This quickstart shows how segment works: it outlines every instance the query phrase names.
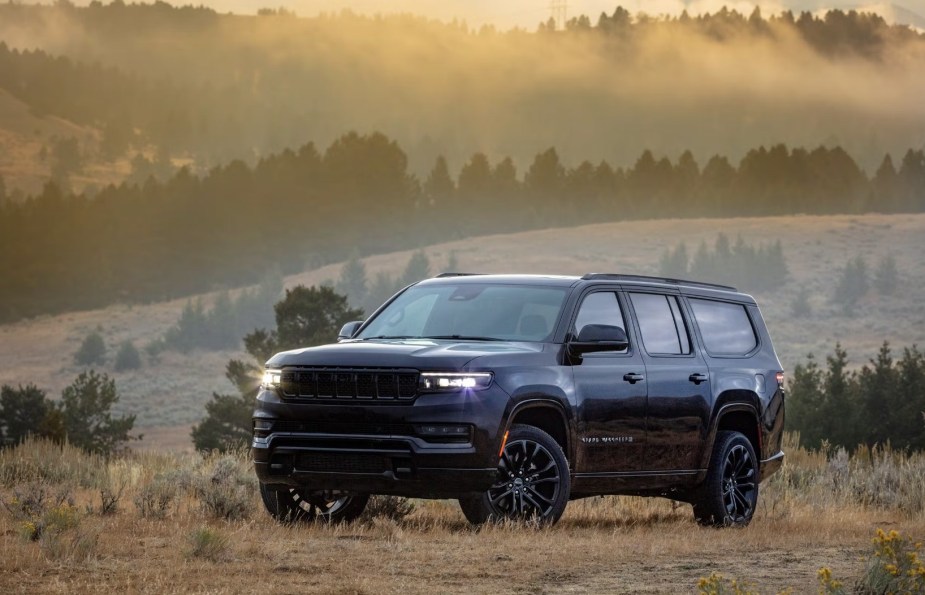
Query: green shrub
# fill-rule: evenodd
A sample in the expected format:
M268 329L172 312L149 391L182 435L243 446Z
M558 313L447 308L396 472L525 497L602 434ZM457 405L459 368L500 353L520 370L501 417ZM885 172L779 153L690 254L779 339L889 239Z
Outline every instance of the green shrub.
M165 518L178 495L178 488L171 482L162 476L157 476L149 483L144 485L138 490L134 499L134 503L141 517L151 519L161 519Z
M189 537L190 548L187 552L189 557L203 559L215 562L224 560L229 557L230 549L230 542L229 538L218 531L207 527L200 527L192 532Z
M104 341L101 335L97 332L93 332L86 336L77 352L74 354L74 360L77 365L83 366L100 365L104 364L106 349Z
M248 466L246 467L239 458L226 454L206 461L207 466L211 466L211 474L200 477L196 487L197 495L204 510L213 518L227 520L245 519L252 514L254 507L254 497L256 493L256 479Z
M383 518L398 522L402 520L413 512L415 508L414 503L407 498L394 496L375 495L371 496L361 518L366 521L370 521L375 518Z
M116 371L120 371L131 370L140 368L142 364L140 355L138 351L129 339L121 343L116 355L114 366Z

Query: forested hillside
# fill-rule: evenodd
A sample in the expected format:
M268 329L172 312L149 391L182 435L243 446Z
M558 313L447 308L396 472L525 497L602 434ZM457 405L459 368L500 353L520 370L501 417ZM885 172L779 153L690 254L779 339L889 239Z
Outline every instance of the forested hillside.
M493 163L482 153L473 154L454 179L440 156L423 181L409 172L407 157L399 145L382 134L362 135L350 132L322 151L311 144L262 159L252 167L237 160L200 178L183 169L167 181L109 187L93 198L65 193L52 183L36 198L0 206L0 322L38 314L97 307L118 301L131 303L171 298L221 287L253 282L275 267L287 273L348 257L351 253L370 254L426 245L440 240L547 227L647 218L925 211L925 154L909 149L897 167L888 155L874 177L868 178L842 148L790 149L782 145L752 150L734 167L726 157L715 155L702 168L688 151L675 162L645 150L629 169L585 162L571 168L561 161L554 147L538 154L522 175L508 157Z
M206 169L238 157L253 163L258 157L313 141L326 146L348 130L380 130L403 145L412 171L422 176L439 152L455 171L476 150L497 159L508 154L521 169L544 147L555 146L569 162L605 159L616 166L629 166L644 147L674 157L689 149L702 163L717 152L737 161L751 148L782 143L792 146L840 145L871 173L884 155L922 147L925 135L925 37L906 27L889 25L876 15L832 10L822 17L809 14L747 15L724 9L712 14L661 18L633 15L620 7L607 14L574 17L565 30L499 31L409 16L362 17L349 13L300 19L285 11L265 10L258 16L221 15L206 8L115 2L80 8L63 1L51 7L0 3L0 86L36 111L98 128L101 145L82 147L85 162L162 153ZM11 188L16 186L16 172L0 161L0 169ZM57 139L44 138L49 151Z
M0 98L16 110L0 112L0 321L119 302L136 303L253 282L275 267L286 273L348 257L416 247L447 239L554 226L648 218L922 211L925 205L925 36L864 13L745 15L724 9L709 15L652 18L619 8L597 17L575 16L563 30L542 23L536 31L480 29L411 16L360 17L350 13L303 18L275 9L250 17L218 14L210 9L116 2L86 6L0 4ZM19 183L28 177L35 188L24 193ZM24 130L22 112L28 108L31 130ZM35 184L44 171L51 184Z

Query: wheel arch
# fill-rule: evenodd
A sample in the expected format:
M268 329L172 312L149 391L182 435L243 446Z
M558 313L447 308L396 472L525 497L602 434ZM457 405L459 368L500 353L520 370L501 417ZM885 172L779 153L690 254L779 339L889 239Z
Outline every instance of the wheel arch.
M573 444L571 438L569 417L565 408L562 404L551 398L537 398L521 402L515 405L508 416L502 436L506 434L514 424L529 425L542 430L548 434L558 443L570 464L574 461Z
M703 471L707 469L712 455L717 435L721 431L736 431L742 433L749 441L756 455L756 463L760 465L762 450L758 403L758 397L754 392L737 390L725 393L716 401L720 404L716 410L707 440L703 450L700 467Z

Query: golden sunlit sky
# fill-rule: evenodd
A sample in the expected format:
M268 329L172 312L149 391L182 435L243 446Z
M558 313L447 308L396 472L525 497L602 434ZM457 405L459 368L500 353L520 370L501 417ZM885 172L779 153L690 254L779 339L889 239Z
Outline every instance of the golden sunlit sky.
M338 12L345 9L364 14L407 12L447 21L455 19L463 20L472 25L492 24L501 28L522 27L532 29L552 15L550 4L565 4L568 17L584 14L595 20L601 12L611 13L620 4L632 13L643 12L652 15L675 15L686 9L691 14L717 11L724 6L749 15L757 4L765 15L775 14L787 9L797 12L805 10L816 12L832 8L864 10L881 14L889 21L921 26L925 25L925 0L902 0L898 2L881 1L807 0L775 0L758 2L745 0L470 0L168 0L172 4L189 4L209 6L221 12L254 14L258 9L284 7L302 16L312 16L322 12ZM90 0L76 0L74 4L87 5Z

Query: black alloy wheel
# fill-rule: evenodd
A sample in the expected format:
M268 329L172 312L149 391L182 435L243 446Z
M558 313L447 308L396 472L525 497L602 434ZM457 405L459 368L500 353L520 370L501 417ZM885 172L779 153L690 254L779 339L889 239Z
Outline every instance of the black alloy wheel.
M561 517L568 500L570 483L568 463L560 446L546 433L532 426L514 425L509 432L508 440L501 454L496 481L487 492L475 498L459 500L466 518L475 525L491 520L533 520L543 524L553 524Z
M707 477L694 504L695 519L702 524L713 526L732 526L743 527L749 523L756 509L758 494L758 463L752 445L744 435L738 432L724 431L717 434L714 451Z
M260 483L261 497L268 512L279 521L286 523L319 521L331 523L350 522L359 517L364 510L369 498L369 494L352 494L321 492L285 487L275 487Z

